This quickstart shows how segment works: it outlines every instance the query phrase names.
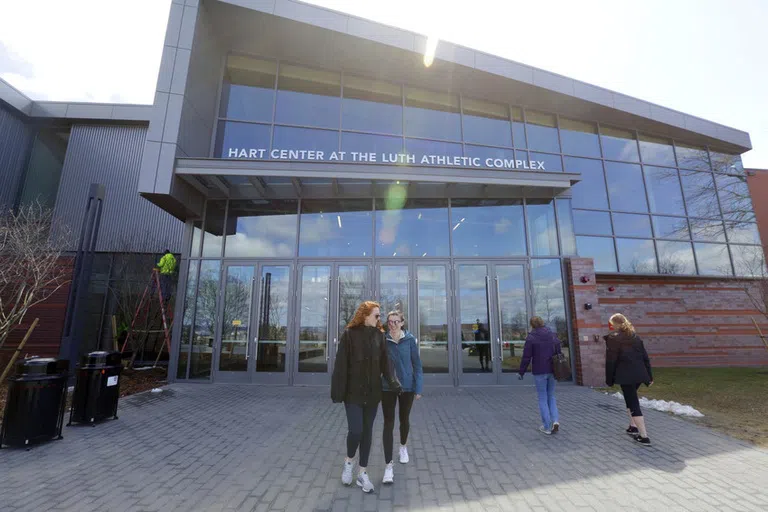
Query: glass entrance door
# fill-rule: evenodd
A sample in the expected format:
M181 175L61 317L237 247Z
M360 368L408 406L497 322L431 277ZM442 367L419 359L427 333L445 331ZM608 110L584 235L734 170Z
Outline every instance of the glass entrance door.
M498 316L496 331L498 335L496 339L498 359L499 383L505 384L519 383L517 376L529 325L529 318L528 296L526 284L526 267L521 264L494 264L495 302L494 306Z

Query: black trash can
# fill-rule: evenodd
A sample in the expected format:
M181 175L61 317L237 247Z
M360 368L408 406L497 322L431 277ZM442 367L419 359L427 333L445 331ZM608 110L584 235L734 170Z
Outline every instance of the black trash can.
M50 358L29 358L17 363L15 375L9 379L7 401L0 433L0 445L17 446L26 446L39 442L61 437L66 400L69 361Z
M120 352L111 352L97 351L84 355L76 372L76 380L70 413L69 426L73 423L82 423L93 424L108 418L117 419L117 411L119 396L119 381L122 368Z

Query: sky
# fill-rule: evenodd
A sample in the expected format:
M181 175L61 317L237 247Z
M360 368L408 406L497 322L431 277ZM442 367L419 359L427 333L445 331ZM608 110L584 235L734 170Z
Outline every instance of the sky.
M746 167L768 169L768 46L764 33L768 18L768 0L579 0L539 0L535 2L500 0L445 1L439 0L310 0L315 4L428 35L547 70L749 132L754 149L742 156ZM0 77L35 100L152 103L171 0L0 0Z

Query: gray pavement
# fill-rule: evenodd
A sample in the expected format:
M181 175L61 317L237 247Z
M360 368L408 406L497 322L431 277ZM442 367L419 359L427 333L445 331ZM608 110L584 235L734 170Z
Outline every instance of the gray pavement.
M395 485L382 487L381 414L377 417L370 472L377 489L373 496L340 484L346 423L342 405L331 404L327 388L273 387L241 385L173 384L158 394L146 393L121 400L120 419L95 427L65 427L64 438L29 450L3 449L0 453L0 510L142 511L193 510L209 511L416 510L506 511L511 510L647 510L651 511L768 510L768 452L667 414L646 411L653 448L638 447L623 431L627 424L622 401L584 388L561 385L557 391L563 431L551 438L536 432L539 420L533 387L432 389L413 407L410 465L395 465Z

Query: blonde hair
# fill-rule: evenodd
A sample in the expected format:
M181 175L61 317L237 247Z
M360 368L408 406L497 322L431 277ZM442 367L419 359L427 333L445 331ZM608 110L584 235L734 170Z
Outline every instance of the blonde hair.
M540 328L545 326L545 323L542 318L538 316L531 317L530 324L533 329Z
M609 322L614 328L621 332L628 334L635 334L635 329L631 322L622 314L618 313L610 316Z
M405 319L403 314L401 311L397 310L393 310L388 313L386 317L387 321L388 321L390 317L395 316L399 317L399 318L401 322L401 327L404 327L405 323Z

